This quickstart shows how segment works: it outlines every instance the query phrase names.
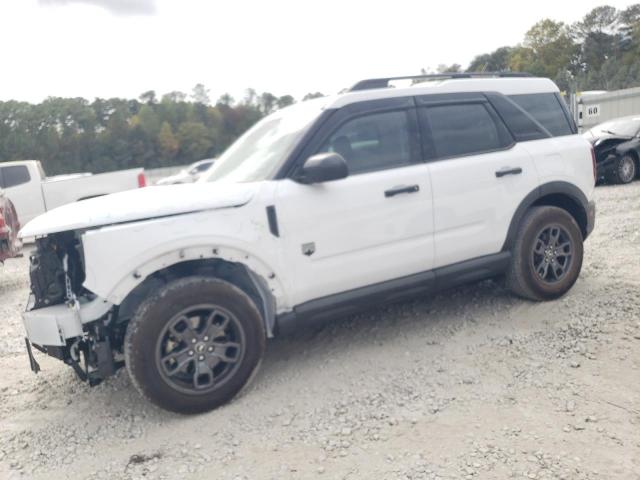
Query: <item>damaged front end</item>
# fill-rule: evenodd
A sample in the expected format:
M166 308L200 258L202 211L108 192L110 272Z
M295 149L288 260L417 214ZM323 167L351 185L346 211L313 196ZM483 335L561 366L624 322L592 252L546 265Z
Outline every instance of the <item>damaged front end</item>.
M82 381L95 385L124 365L124 356L121 348L124 328L115 326L116 307L82 287L85 275L81 242L76 232L63 232L36 239L36 248L30 259L31 292L23 320L27 334L26 345L32 370L37 373L40 368L33 355L31 347L61 360L72 367Z
M627 147L626 143L630 141L630 137L623 137L610 136L606 137L590 139L596 156L597 180L603 180L616 169L616 162L623 154Z

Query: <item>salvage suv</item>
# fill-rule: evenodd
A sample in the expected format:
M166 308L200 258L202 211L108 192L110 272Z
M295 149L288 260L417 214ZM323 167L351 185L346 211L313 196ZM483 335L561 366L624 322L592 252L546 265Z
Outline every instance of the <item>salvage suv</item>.
M582 267L583 243L594 227L594 166L591 145L580 136L553 81L524 75L487 73L369 79L342 94L299 103L264 118L233 144L198 183L134 190L63 206L36 218L23 229L22 236L36 238L37 248L31 258L31 297L23 315L32 370L39 370L33 348L64 361L93 386L125 365L135 386L148 399L166 409L187 413L208 411L232 399L251 378L263 357L267 339L283 331L377 304L493 277L505 277L507 286L518 296L538 301L558 298L572 287ZM394 82L413 79L415 85L392 88Z

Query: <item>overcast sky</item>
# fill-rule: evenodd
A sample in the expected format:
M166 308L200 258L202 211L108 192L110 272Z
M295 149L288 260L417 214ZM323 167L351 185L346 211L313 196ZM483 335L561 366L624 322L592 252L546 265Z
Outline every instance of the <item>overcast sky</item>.
M435 69L438 64L460 63L465 67L475 55L520 42L526 30L539 19L546 17L571 23L604 1L590 0L571 2L557 0L513 1L486 0L475 2L448 0L436 2L395 0L382 2L348 0L294 1L196 0L1 0L0 5L0 43L1 47L0 100L15 99L37 102L49 96L82 97L138 97L143 91L154 89L159 95L174 90L189 92L196 83L204 83L211 91L212 101L227 91L239 100L247 87L280 95L291 94L298 98L310 91L333 93L365 77L419 73L420 68ZM612 5L621 9L633 3L628 1L608 1Z

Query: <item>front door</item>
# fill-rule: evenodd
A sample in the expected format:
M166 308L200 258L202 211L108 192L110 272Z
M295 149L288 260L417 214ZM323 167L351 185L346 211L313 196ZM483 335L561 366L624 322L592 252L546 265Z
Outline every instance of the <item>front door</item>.
M350 116L348 110L333 118L334 128L328 128L314 153L333 151L343 155L349 168L349 177L340 180L308 185L287 178L279 183L276 192L276 205L281 237L286 246L286 256L294 273L295 284L290 286L292 305L429 270L433 267L433 225L432 196L428 167L420 158L415 109L411 107L386 111L362 112Z

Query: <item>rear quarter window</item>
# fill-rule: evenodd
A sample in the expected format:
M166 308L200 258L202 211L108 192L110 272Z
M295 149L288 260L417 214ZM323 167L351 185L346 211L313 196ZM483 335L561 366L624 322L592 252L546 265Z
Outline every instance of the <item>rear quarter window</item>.
M559 136L570 135L574 133L573 129L557 96L553 93L540 93L536 94L530 94L514 95L509 97L517 104L526 111L546 129L554 136Z
M526 111L512 100L502 94L492 93L485 94L504 121L507 127L518 142L548 138L550 134L546 132L543 126Z

